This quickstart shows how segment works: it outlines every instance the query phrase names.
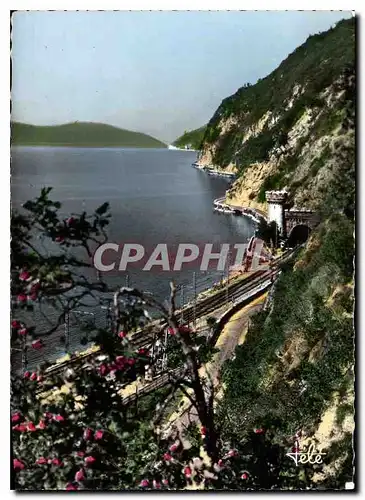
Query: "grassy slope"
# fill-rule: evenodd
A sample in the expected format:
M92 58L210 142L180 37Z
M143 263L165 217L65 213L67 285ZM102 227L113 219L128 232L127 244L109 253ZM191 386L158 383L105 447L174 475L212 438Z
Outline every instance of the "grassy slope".
M156 148L165 148L167 145L152 137L142 133L134 132L99 123L77 122L54 126L37 126L16 122L12 122L12 144L17 145L42 145L65 146L104 147L122 146L127 147Z
M214 163L223 167L233 160L234 153L240 149L239 158L242 173L245 167L253 163L266 160L269 152L275 145L285 143L287 133L295 122L301 115L306 106L313 105L319 93L329 85L347 68L355 66L355 19L340 21L336 27L325 32L309 37L305 43L299 47L282 62L277 69L263 79L259 79L255 85L242 87L233 95L223 100L207 126L202 145L216 144ZM279 121L269 130L265 128L257 137L253 137L241 148L243 135L247 129L258 121L269 110ZM296 85L305 86L304 92L293 108L283 113L284 108L291 96ZM227 119L233 115L237 118L238 124L222 135L219 126L220 120Z
M205 133L206 125L194 130L185 132L185 133L174 141L173 145L177 147L183 147L186 145L191 145L192 148L198 150L200 149L201 143Z
M344 488L345 482L352 480L352 434L354 410L352 404L354 377L352 367L354 359L353 309L354 305L353 284L355 169L355 146L353 138L348 145L338 149L338 170L328 184L321 200L320 212L322 220L298 258L290 265L285 266L276 286L271 306L267 311L259 313L253 320L244 345L237 348L235 359L225 364L223 375L225 389L224 398L219 407L219 415L226 437L240 442L255 427L272 428L279 442L290 444L296 431L301 428L308 439L316 437L319 425L330 408L335 414L335 421L328 430L332 438L324 448L326 454L324 472L315 474L315 468L298 469L298 473L309 487ZM347 30L353 30L353 21L345 21L338 29L312 39L310 44L298 49L294 54L302 54L302 65L299 59L283 62L282 70L292 62L292 83L299 80L317 60L318 67L309 85L322 84L322 77L327 79L320 66L320 43L326 38L334 51L333 67L327 78L334 78L350 57L347 48L339 45ZM343 123L343 128L354 131L356 89L350 84L346 92L345 106L347 118ZM344 426L346 414L351 425ZM256 118L266 107L262 107L260 112L255 110ZM330 53L323 51L323 61ZM272 99L285 99L281 96L271 96ZM231 105L240 106L237 101Z

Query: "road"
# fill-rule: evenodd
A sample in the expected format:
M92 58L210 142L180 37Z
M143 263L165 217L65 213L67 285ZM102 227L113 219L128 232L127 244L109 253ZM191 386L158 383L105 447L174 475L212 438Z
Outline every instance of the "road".
M236 346L243 343L245 339L250 318L254 314L262 308L268 293L266 292L246 306L241 309L230 318L223 329L215 346L220 350L216 354L211 362L199 369L202 376L209 374L214 384L217 395L221 388L219 377L219 373L225 361L233 357ZM164 433L169 434L172 430L181 436L182 432L192 423L198 421L198 416L195 409L192 406L187 397L183 397L183 404L179 405L179 411L172 414L169 418ZM184 443L187 447L189 443Z

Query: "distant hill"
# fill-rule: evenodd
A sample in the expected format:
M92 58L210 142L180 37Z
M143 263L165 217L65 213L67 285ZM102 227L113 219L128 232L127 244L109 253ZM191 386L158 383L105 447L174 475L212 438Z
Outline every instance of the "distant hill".
M173 145L180 148L184 148L186 146L190 147L188 148L199 150L206 130L206 125L205 125L197 129L191 131L187 131L173 142Z
M109 125L100 123L82 122L67 123L62 125L48 126L38 126L17 122L12 122L11 127L11 140L13 145L23 145L34 146L41 145L58 146L91 147L114 147L118 146L122 147L145 148L166 148L166 144L150 136L143 133L134 132Z

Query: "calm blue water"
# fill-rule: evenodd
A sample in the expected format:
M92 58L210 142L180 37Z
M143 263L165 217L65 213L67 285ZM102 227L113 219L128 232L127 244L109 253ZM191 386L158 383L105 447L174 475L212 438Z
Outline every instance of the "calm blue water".
M22 147L14 147L12 151L12 202L14 207L38 194L42 186L54 186L52 198L62 202L62 213L67 214L84 210L90 212L105 201L110 201L113 218L109 230L109 240L118 243L128 242L139 243L152 250L157 243L166 243L169 248L180 243L236 243L245 241L253 234L253 225L250 219L212 212L212 200L224 194L229 185L227 180L212 177L190 166L196 158L196 154L192 152L147 149ZM129 270L130 284L152 292L161 298L167 296L171 277L178 283L192 284L193 267L177 272L163 272L157 268L149 273L137 269ZM205 273L197 272L197 285L200 290L220 274L216 271ZM125 272L109 278L114 283L124 283Z

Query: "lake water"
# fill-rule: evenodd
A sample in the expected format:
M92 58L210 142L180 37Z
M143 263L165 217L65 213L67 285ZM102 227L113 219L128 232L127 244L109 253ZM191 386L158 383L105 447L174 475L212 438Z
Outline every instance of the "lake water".
M71 212L92 211L104 202L110 201L112 218L108 231L109 241L121 244L125 242L142 244L150 251L159 243L166 243L169 248L180 243L194 243L200 245L208 243L244 243L253 234L254 228L251 219L213 212L213 199L224 195L230 181L208 175L190 166L196 159L196 153L191 152L150 149L22 147L14 147L12 151L12 204L15 209L27 200L37 196L43 186L53 186L52 199L62 202L61 212L66 216ZM160 271L158 267L148 273L138 269L129 270L129 284L153 293L160 299L168 298L169 282L173 278L177 284L184 284L185 300L193 294L193 269L192 265L177 272ZM210 270L204 273L196 269L196 287L198 292L206 288L222 276L222 272ZM120 272L107 278L112 285L125 283L126 273Z
M62 202L61 212L65 214L85 210L89 213L105 201L110 201L112 220L108 230L109 240L117 243L132 242L144 245L147 252L151 252L157 243L166 243L169 248L181 243L194 243L200 245L207 243L243 243L254 233L251 219L213 212L212 203L214 199L224 194L229 185L228 180L210 176L190 166L196 159L196 153L190 152L149 149L18 147L12 149L12 202L15 207L38 194L42 186L54 187L52 198ZM130 284L152 292L160 297L168 295L170 278L175 279L176 283L192 284L193 266L178 272L167 272L156 268L149 273L136 269L128 270ZM198 288L220 275L217 271L202 273L197 270L196 276ZM126 274L121 272L112 279L124 283Z

